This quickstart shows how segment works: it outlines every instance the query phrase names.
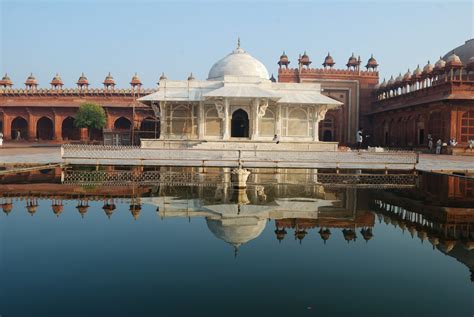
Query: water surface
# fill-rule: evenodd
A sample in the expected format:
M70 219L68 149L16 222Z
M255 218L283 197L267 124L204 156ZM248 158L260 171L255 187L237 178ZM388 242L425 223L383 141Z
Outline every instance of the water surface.
M471 316L474 311L473 299L474 239L474 182L468 179L427 174L405 179L396 186L384 185L383 179L366 180L363 173L335 183L330 180L342 180L330 172L304 170L254 171L246 190L234 189L227 170L165 169L144 170L108 168L100 178L93 168L77 168L73 171L52 170L5 177L0 180L0 202L6 212L0 214L1 263L1 316L327 316Z

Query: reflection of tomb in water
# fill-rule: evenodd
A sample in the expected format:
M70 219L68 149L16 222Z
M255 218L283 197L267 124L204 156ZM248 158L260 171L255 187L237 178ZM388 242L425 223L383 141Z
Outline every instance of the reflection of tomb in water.
M5 175L1 178L0 206L6 214L15 214L14 206L20 204L30 215L36 215L39 205L48 202L53 213L59 217L63 211L63 201L73 200L78 213L83 217L90 211L91 201L101 201L103 214L110 218L126 203L128 212L137 220L144 204L154 205L162 218L179 217L205 217L208 228L216 237L237 247L258 237L265 228L268 219L274 220L275 239L280 242L291 237L301 242L307 236L313 234L320 237L324 243L335 237L344 238L348 243L360 237L367 241L373 238L374 215L370 210L375 210L382 221L409 232L415 238L432 243L433 247L467 265L472 271L474 246L472 229L474 197L473 182L462 178L423 174L416 178L413 174L390 175L399 179L393 184L383 184L391 179L379 174L371 176L359 172L339 175L330 172L305 169L297 170L253 169L246 189L237 189L232 186L229 169L212 168L126 167L107 167L102 170L89 166L70 170L52 169L47 173L39 171L19 174Z
M157 197L143 198L144 203L155 205L162 218L181 217L204 217L211 232L218 238L236 247L255 239L262 233L269 219L274 220L276 228L275 234L279 241L283 240L288 228L295 229L295 238L302 241L307 233L306 229L319 227L323 230L330 228L337 228L344 229L344 237L354 236L349 240L355 240L354 229L362 227L364 233L373 226L375 216L366 209L357 210L363 203L358 203L358 197L366 196L356 189L333 189L327 190L321 185L312 187L291 185L282 186L260 185L251 186L246 189L235 189L229 186L221 186L215 189L215 194L209 189L198 190L198 198L194 199L166 195L167 190L176 192L176 188L161 187L161 191L164 196Z

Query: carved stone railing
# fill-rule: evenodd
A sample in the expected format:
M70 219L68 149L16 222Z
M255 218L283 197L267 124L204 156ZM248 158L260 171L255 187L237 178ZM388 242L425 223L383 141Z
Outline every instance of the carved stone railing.
M115 146L67 144L62 146L61 151L62 158L67 162L82 163L108 164L153 165L186 166L225 166L234 167L238 165L239 161L245 166L250 167L293 167L330 168L389 169L393 168L404 169L415 168L418 161L418 153L405 151L393 152L365 152L320 151L260 150L256 148L252 150L172 149L144 149L133 146Z
M179 172L171 171L146 171L139 173L135 171L95 171L65 170L63 177L63 184L71 184L89 186L95 185L108 186L122 186L133 185L137 186L156 185L185 186L191 186L214 187L225 185L230 185L230 175L231 171L215 173ZM277 176L272 180L265 180L263 183L250 178L247 184L250 186L261 185L323 185L324 187L375 188L395 188L414 187L416 183L416 177L413 173L405 174L365 174L347 173L343 174L331 173L315 173L305 180L292 180L278 181Z

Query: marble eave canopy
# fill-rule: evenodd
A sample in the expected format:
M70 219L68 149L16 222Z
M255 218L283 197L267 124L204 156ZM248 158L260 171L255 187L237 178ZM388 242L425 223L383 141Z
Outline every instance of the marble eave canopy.
M139 101L145 104L149 105L153 102L169 101L170 102L198 102L220 98L262 98L270 100L280 104L315 105L325 105L330 109L339 107L342 103L329 97L325 96L320 93L320 88L319 84L300 83L275 83L258 80L251 81L241 78L230 78L226 76L223 81L214 81L210 80L202 81L195 80L191 81L176 81L164 80L160 81L160 87L158 91L152 94L140 98Z

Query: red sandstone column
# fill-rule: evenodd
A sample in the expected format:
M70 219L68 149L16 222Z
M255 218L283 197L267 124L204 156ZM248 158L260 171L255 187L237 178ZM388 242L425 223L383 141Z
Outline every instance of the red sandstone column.
M56 114L54 114L54 140L59 141L61 142L62 140L62 130L61 132L62 124L62 117Z
M88 141L88 132L87 128L81 128L80 131L80 137L81 141L85 142Z
M38 118L34 115L30 113L28 113L28 141L35 141L36 137L36 128L37 120Z
M12 139L11 132L11 117L8 115L4 114L3 127L4 140L10 140Z

